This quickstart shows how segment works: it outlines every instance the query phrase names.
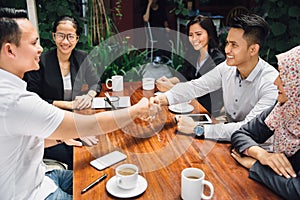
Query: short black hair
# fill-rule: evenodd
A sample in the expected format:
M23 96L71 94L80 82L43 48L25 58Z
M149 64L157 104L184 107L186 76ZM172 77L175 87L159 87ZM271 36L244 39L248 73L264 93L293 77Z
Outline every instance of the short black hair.
M15 44L17 46L19 46L22 32L21 31L17 23L14 19L23 18L27 18L27 14L26 10L21 9L7 8L0 8L0 50L1 50L3 43L7 42Z
M233 28L240 28L244 30L244 34L243 37L247 40L248 44L249 45L254 44L258 44L261 46L264 42L269 34L270 30L269 24L261 17L255 14L241 14L241 15L231 18L229 22L229 26Z
M80 36L82 31L80 25L79 27L79 23L78 20L71 16L67 15L63 15L63 16L58 17L55 21L52 28L52 32L55 33L58 25L63 21L68 21L72 22L74 27L76 30L76 35Z

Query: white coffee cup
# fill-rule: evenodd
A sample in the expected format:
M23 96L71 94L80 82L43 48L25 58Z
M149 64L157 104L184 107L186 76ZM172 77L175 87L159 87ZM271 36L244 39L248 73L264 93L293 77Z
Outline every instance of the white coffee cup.
M208 181L204 180L205 176L205 174L201 169L195 168L187 168L182 171L181 176L181 196L183 200L194 200L207 199L211 199L214 193L214 188L212 184ZM207 196L203 193L204 185L207 185L210 189L210 194L211 195Z
M123 164L119 166L118 166L115 171L116 171L116 182L117 186L123 189L132 189L136 187L137 186L138 176L138 168L136 165L132 164Z
M142 86L143 90L153 90L155 86L155 79L153 78L143 78L142 81Z
M123 91L123 76L119 75L113 75L111 79L107 79L106 82L106 86L108 89L112 89L114 91ZM109 82L111 82L111 86L108 85Z

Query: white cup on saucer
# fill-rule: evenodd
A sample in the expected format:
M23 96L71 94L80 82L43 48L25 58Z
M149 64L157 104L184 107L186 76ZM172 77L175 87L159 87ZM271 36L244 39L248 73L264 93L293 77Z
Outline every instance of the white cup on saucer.
M136 165L132 164L123 164L119 166L118 166L115 171L116 171L116 182L117 186L123 189L127 189L126 190L135 188L137 186L138 178L138 168Z

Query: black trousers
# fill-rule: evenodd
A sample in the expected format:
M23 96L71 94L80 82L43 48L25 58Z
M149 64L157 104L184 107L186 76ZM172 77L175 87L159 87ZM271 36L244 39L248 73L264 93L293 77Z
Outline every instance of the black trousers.
M73 170L73 146L69 146L64 143L49 147L44 149L44 158L51 159L53 159L67 164L69 170Z

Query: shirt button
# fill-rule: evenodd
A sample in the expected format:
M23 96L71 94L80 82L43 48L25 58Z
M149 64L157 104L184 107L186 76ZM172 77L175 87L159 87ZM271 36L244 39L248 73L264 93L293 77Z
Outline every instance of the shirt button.
M235 102L238 102L238 99L235 99Z
M236 115L236 112L234 112L233 115Z

